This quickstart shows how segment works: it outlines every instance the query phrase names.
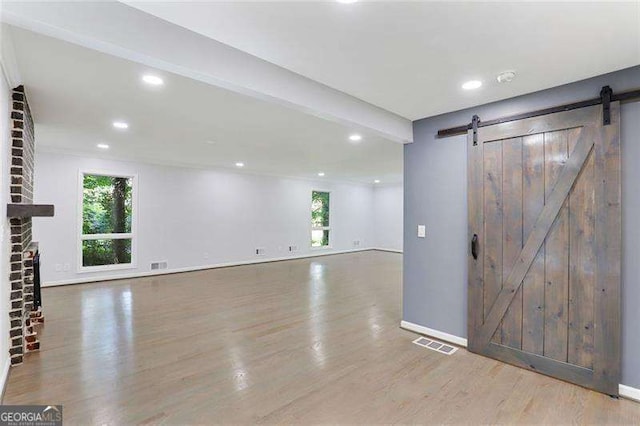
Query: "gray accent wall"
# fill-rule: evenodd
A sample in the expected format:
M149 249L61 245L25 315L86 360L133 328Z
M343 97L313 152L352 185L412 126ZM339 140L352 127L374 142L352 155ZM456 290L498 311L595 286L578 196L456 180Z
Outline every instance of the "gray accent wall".
M414 143L405 145L404 152L404 245L403 320L461 337L466 337L467 309L467 251L466 158L466 135L440 139L436 137L437 130L469 123L474 113L486 120L597 97L602 86L610 85L615 93L640 88L640 66L574 83L506 100L420 120L414 122ZM623 348L622 371L623 383L640 389L640 253L640 102L623 104L621 117L623 215ZM426 238L417 238L418 224L426 225Z

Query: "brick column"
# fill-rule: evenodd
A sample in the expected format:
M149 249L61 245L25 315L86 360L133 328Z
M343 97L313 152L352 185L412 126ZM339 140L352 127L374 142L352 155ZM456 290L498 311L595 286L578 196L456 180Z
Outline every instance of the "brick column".
M10 300L11 305L9 313L10 321L10 347L11 365L22 364L24 353L29 350L37 350L39 346L31 319L33 308L33 257L38 247L32 243L32 218L10 218L11 235L10 282L11 287ZM13 90L11 116L12 125L10 198L12 203L20 203L29 204L33 203L33 174L35 146L33 121L23 86L19 86Z

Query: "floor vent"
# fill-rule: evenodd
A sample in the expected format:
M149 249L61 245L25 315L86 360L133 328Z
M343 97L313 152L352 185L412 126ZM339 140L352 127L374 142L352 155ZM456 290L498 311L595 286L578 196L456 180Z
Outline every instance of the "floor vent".
M168 267L168 262L166 261L161 261L157 262L152 262L150 265L150 269L153 270L160 270L167 269Z
M414 344L436 351L448 355L450 355L456 352L458 348L441 342L424 337L420 337L413 341Z

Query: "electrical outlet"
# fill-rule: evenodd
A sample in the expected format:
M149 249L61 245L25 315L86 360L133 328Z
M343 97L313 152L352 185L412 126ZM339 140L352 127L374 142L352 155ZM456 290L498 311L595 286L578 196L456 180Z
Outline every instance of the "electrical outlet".
M65 263L63 267L63 269L65 272L69 271L71 267L70 263Z
M353 247L359 247L360 245L360 240L354 240L353 243Z
M209 254L210 253L206 252L204 253L203 254L203 258L205 259L209 259Z
M255 254L261 256L266 254L266 252L265 248L256 248L255 250Z
M290 246L289 247L289 252L294 252L298 250L298 246L296 245L292 245Z
M61 272L62 270L62 264L58 263L56 264L55 265L55 271L57 272Z

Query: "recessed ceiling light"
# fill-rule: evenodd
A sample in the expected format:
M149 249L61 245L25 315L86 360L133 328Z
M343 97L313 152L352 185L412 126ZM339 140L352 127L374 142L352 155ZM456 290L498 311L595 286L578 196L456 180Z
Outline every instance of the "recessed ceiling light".
M120 121L116 121L114 122L113 123L113 127L114 127L118 129L126 129L129 127L128 123Z
M143 75L142 80L146 83L150 85L157 86L163 85L163 79L157 76L153 75Z
M349 140L355 142L361 141L362 140L362 136L358 134L353 134L349 136Z
M350 4L355 3L359 0L335 0L339 3L346 4Z
M320 177L324 177L325 175L325 173L323 172L319 172L317 175Z
M101 143L99 144L97 144L97 148L102 149L104 150L109 149L109 145Z
M499 74L496 79L500 83L506 83L510 82L514 79L516 75L515 71L509 70L511 71L505 71Z
M376 184L380 183L381 181L379 179L375 179L374 182Z
M217 143L215 142L217 141L207 140L204 142L209 145L213 145Z
M246 165L242 162L237 162L235 163L236 167L237 167L241 168L245 166Z
M482 86L482 82L478 80L472 80L465 82L462 86L462 88L466 90L470 90L477 89Z

